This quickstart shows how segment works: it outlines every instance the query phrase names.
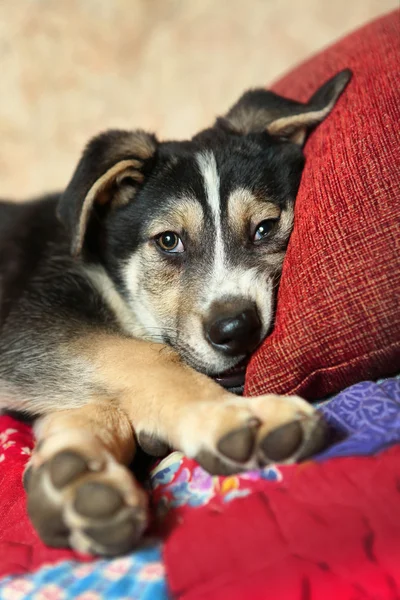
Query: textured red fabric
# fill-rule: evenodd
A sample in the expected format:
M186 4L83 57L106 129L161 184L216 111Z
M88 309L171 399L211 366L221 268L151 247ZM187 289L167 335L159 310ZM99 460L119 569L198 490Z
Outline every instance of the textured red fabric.
M359 381L393 374L400 369L400 163L399 140L400 105L399 94L400 68L400 13L396 11L356 32L300 66L274 86L278 93L304 101L327 79L341 69L351 67L354 77L332 113L310 136L305 151L307 161L296 203L295 225L286 256L279 293L275 328L251 361L247 373L246 393L252 395L269 392L298 393L309 399L321 398Z
M174 598L181 600L271 600L304 600L313 598L327 600L394 600L400 598L400 521L398 516L400 445L375 457L335 459L321 463L305 463L296 469L296 476L279 482L267 482L264 490L228 504L223 511L210 504L189 514L180 527L175 528L166 543L164 553L169 585Z

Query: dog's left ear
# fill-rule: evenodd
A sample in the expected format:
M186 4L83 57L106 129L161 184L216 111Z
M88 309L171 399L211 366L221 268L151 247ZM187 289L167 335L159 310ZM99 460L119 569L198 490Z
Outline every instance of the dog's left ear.
M69 184L61 197L58 207L58 216L70 234L71 240L71 253L77 257L82 251L90 221L100 222L100 214L105 214L109 210L126 204L132 201L154 165L158 143L155 136L140 130L130 131L110 130L92 139L87 146Z
M343 70L324 84L312 97L306 105L280 96L272 92L262 89L251 90L244 94L240 99L230 110L225 117L217 120L217 125L243 135L265 131L271 135L285 138L294 143L302 146L309 130L321 122L330 112L351 78L352 74L350 70Z

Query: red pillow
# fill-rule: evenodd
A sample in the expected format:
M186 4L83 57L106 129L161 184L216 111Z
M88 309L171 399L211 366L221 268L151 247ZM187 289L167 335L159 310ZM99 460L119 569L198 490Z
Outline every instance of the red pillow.
M295 225L286 256L279 293L275 329L251 360L247 373L246 394L251 395L269 392L301 394L309 399L322 398L358 381L389 375L400 371L400 245L399 64L400 12L396 11L356 32L305 63L274 86L276 92L304 101L327 79L343 68L352 68L354 76L333 112L311 136L306 145L306 165L296 203Z

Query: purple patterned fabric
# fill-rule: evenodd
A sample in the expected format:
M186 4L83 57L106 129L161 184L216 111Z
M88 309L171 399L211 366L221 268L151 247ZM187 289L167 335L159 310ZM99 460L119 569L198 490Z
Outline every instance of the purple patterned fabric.
M372 454L393 444L400 443L400 377L398 377L375 383L367 381L351 386L330 400L320 405L320 409L324 414L328 422L341 436L341 440L319 455L319 459L343 456Z

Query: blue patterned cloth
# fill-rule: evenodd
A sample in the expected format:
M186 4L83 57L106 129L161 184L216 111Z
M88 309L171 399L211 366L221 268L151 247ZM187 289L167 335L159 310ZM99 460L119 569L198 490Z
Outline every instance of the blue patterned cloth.
M164 600L168 598L166 587L164 569L161 557L159 542L154 544L137 550L128 556L109 560L103 559L88 563L82 563L71 561L62 562L54 566L44 567L34 574L5 578L0 585L0 600Z
M161 546L159 542L148 542L126 557L107 560L97 560L91 563L63 562L55 566L44 567L32 574L5 578L0 584L0 600L167 600L168 596L165 574L161 554ZM374 382L363 382L352 386L328 401L321 403L320 408L328 421L341 435L341 440L319 455L318 460L343 456L367 455L375 453L396 443L400 443L400 377ZM182 496L179 485L174 501L179 507L183 502L190 504L199 500L191 493L187 494L188 485L186 482L185 492L186 496ZM280 471L270 466L267 477L264 470L258 473L258 477L276 479ZM154 471L153 482L155 487L161 483L157 480L166 469ZM208 477L203 471L199 476ZM229 500L238 496L232 495Z

